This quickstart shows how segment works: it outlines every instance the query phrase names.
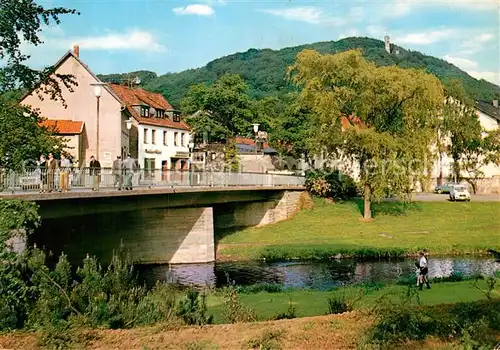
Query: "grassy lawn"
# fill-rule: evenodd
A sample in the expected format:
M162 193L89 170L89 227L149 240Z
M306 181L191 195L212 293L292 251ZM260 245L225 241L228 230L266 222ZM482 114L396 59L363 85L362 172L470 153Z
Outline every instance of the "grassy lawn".
M329 297L345 295L347 300L353 300L358 296L362 296L355 305L355 309L365 309L373 306L381 302L381 298L387 297L392 302L402 302L405 294L408 290L407 286L388 285L379 289L366 290L365 294L360 294L361 290L358 286L332 291L317 291L299 290L275 293L261 292L254 294L240 294L240 299L243 304L255 312L259 320L268 320L281 313L286 313L290 303L295 307L296 317L318 316L327 314ZM452 282L433 284L431 289L418 292L420 304L428 306L432 305L474 301L486 299L485 294L473 285L472 280L462 282ZM207 300L208 312L214 315L214 323L223 323L227 322L223 315L222 298L212 293ZM498 284L492 294L493 298L500 298L500 287ZM486 291L486 281L480 279L476 286Z
M322 200L316 199L314 209L301 211L291 220L259 228L249 228L218 237L218 260L258 259L277 260L292 258L310 259L330 257L338 253L366 257L373 257L387 255L407 255L414 254L424 247L432 254L478 254L485 253L487 249L500 249L500 203L490 202L473 202L465 203L443 202L418 202L405 206L399 203L383 203L374 205L374 220L368 223L360 221L360 202L348 202L329 204Z

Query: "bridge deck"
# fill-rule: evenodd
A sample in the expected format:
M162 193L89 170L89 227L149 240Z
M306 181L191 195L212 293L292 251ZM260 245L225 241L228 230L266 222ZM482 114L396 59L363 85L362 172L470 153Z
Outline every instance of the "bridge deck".
M0 193L0 198L12 198L30 201L46 201L68 199L73 199L123 197L153 195L158 195L180 193L218 192L255 191L278 191L282 190L291 191L301 191L305 190L305 186L301 185L287 185L259 186L190 186L182 187L178 186L174 187L168 186L163 187L157 186L150 188L141 187L133 190L123 190L119 191L111 188L105 188L98 191L94 191L87 189L75 189L69 192L63 193L58 192L46 193L40 193L28 192L22 193L18 192L14 193Z

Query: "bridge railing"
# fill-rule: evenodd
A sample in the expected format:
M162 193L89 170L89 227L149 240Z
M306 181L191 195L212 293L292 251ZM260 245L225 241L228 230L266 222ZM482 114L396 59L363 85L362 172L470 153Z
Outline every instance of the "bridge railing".
M116 170L109 168L102 168L98 170L87 168L75 168L50 170L37 168L20 171L12 171L0 169L0 192L31 192L35 191L52 192L68 189L73 191L94 189L93 188L106 189L130 187L134 188L141 187L186 187L195 186L214 187L237 186L289 186L304 185L305 181L304 177L295 175L285 175L258 173L209 171L202 172L198 171L154 169L142 169L134 171Z

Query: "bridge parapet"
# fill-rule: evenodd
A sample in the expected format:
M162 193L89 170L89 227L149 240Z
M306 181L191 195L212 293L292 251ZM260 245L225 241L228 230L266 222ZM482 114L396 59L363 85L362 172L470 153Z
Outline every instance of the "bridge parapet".
M0 193L49 192L54 192L67 190L72 191L90 190L94 188L115 189L129 187L136 188L171 187L215 187L238 186L302 186L306 183L304 176L277 174L236 172L165 170L161 169L149 170L140 169L135 171L120 170L109 168L96 169L86 168L75 168L49 170L37 168L17 172L0 169Z

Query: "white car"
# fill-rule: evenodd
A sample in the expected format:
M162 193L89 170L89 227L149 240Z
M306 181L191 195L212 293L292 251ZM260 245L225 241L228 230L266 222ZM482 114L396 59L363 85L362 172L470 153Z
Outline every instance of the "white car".
M454 185L451 190L450 193L449 197L451 201L457 201L459 200L470 201L471 197L469 192L466 186L464 185Z

